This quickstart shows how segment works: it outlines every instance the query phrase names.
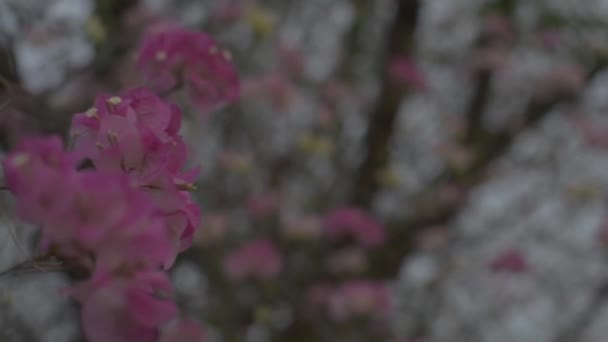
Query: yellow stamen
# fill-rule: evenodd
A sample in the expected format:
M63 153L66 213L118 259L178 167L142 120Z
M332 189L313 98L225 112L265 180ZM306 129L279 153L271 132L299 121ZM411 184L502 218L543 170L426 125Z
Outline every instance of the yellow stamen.
M162 51L158 51L155 55L155 59L158 61L163 61L167 59L167 54L166 52L161 50Z
M182 183L180 184L176 184L177 189L183 191L192 191L197 189L196 185L195 185L191 183Z
M122 99L121 98L117 96L115 96L108 98L106 101L110 104L117 105L121 103L122 101Z
M93 107L89 109L85 112L85 115L90 118L96 118L99 116L97 115L98 111L97 108Z
M19 154L15 156L14 156L12 161L15 166L17 167L21 167L28 163L30 159L30 156L27 154Z

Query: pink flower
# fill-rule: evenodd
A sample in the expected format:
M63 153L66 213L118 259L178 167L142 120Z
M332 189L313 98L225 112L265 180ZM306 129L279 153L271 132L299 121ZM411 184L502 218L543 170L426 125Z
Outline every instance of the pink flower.
M133 186L143 189L156 206L157 212L164 219L169 238L175 246L176 252L166 260L166 267L170 267L177 253L191 246L194 234L200 223L200 211L190 198L189 190L194 189L193 183L198 173L198 169L183 172L187 153L185 144L179 133L181 122L181 114L177 107L163 100L148 90L140 88L127 91L123 96L102 95L97 97L94 107L74 117L71 133L76 153L83 158L90 159L97 170L123 173L129 175Z
M249 242L227 255L224 260L224 272L230 277L236 280L243 280L247 278L266 279L274 278L280 273L283 262L282 257L279 252L271 241L261 239Z
M391 305L390 294L386 286L382 283L365 280L354 280L343 284L334 289L328 299L328 306L330 317L337 321L343 321L358 317L386 318L391 309Z
M353 240L365 247L374 247L378 246L384 242L386 238L386 234L382 225L362 210L355 208L338 208L329 213L325 220L325 230L329 237L336 240L341 239L348 238Z
M418 91L424 91L428 90L428 84L422 72L410 57L406 56L395 56L389 61L388 72L392 80L397 83L411 88Z
M501 253L491 260L489 264L490 269L495 272L520 273L527 271L529 267L528 263L524 255L518 250L513 249L511 250L507 250Z
M32 138L21 141L17 146L2 162L4 170L6 185L17 198L17 212L21 218L33 223L42 224L50 211L56 210L55 208L61 204L56 197L63 193L65 184L56 181L61 180L71 181L72 176L76 174L76 159L74 155L64 152L60 138L55 136L46 138Z
M206 332L197 321L189 319L177 320L171 323L162 329L159 342L204 342L206 339Z
M115 342L145 341L156 342L158 338L158 328L172 319L177 315L177 307L172 299L173 293L170 282L165 273L157 271L142 271L117 277L107 273L98 273L89 281L79 284L68 292L82 305L82 323L84 332L90 342Z
M181 86L185 86L193 102L200 108L206 111L214 110L237 99L239 95L239 82L236 70L227 51L220 49L216 42L206 34L201 32L190 31L174 25L168 25L163 28L149 33L139 51L138 65L151 87L161 92L165 92Z

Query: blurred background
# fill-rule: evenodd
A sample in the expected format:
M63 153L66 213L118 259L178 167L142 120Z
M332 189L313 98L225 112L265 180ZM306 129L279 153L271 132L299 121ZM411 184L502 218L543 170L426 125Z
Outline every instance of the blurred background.
M67 138L71 116L90 107L97 93L115 93L146 83L133 67L142 36L150 26L168 21L210 34L229 52L241 78L241 99L214 112L200 110L180 93L167 96L184 110L183 132L191 152L190 164L202 166L196 197L203 211L203 224L193 246L171 271L181 307L205 323L209 341L334 341L451 342L455 341L604 342L608 333L608 220L606 204L608 169L608 0L103 0L0 0L0 157L26 134L59 134ZM0 341L81 341L76 308L57 291L69 283L61 272L29 272L0 277ZM0 271L32 258L36 252L36 230L15 220L8 194L0 197Z

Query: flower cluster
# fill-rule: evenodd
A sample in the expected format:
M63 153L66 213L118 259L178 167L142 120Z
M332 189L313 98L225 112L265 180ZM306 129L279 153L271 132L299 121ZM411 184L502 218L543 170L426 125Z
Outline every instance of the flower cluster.
M202 330L178 319L170 281L164 270L172 265L177 254L190 246L195 229L200 223L199 209L189 195L197 170L184 172L186 153L184 144L178 133L181 122L180 111L145 89L133 89L120 97L103 95L98 97L94 107L84 113L74 116L72 130L74 151L65 151L59 137L35 138L24 141L3 161L7 186L15 196L18 215L26 221L40 225L43 250L62 259L87 278L66 291L81 304L83 329L91 342L123 341L172 341L183 332L176 327L187 326L185 338L201 342L204 335Z
M353 240L362 246L370 248L378 246L384 242L386 238L386 234L382 225L364 211L357 208L350 208L346 207L336 209L329 213L325 220L325 227L327 235L332 239L338 240L347 238Z
M141 46L138 58L138 65L150 87L160 92L166 92L184 86L189 94L192 101L197 107L205 111L214 110L221 106L234 101L238 98L240 91L238 74L231 60L231 56L227 51L220 48L214 39L201 32L190 31L175 25L165 25L150 32Z
M165 260L166 269L172 265L176 254L190 247L195 229L200 223L199 209L191 199L189 191L194 188L193 182L199 170L183 171L186 160L186 146L178 133L181 123L181 115L178 108L162 100L147 89L139 88L128 91L122 96L99 95L95 102L95 106L83 113L75 115L71 133L75 149L81 157L90 160L98 171L121 172L127 174L134 186L146 192L147 196L155 202L158 215L162 218L170 236L170 240L175 246L175 253Z
M331 319L338 322L342 322L363 317L376 318L382 320L390 312L392 304L389 291L385 284L379 282L367 280L351 280L340 285L334 286L322 284L312 287L309 292L309 297L313 305L319 306L325 310Z
M224 272L231 278L237 280L242 280L247 278L262 279L266 279L273 278L278 275L281 270L283 262L280 254L271 241L262 239L249 242L228 254L224 262Z

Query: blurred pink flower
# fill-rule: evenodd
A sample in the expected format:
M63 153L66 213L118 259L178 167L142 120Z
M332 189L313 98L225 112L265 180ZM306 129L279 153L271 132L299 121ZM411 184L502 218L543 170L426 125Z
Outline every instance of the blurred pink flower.
M489 268L495 272L521 273L526 272L529 268L528 263L523 253L516 249L510 249L502 252L489 262Z
M219 47L215 40L203 32L190 31L175 25L166 25L161 28L157 28L148 34L139 51L138 65L150 86L160 92L168 92L184 85L192 101L199 108L205 111L213 111L226 104L235 101L239 96L239 79L229 53Z
M289 79L281 72L276 71L267 73L245 80L243 88L244 97L257 98L267 98L270 102L272 106L278 110L283 111L287 110L292 102L296 93Z
M330 317L337 321L343 321L359 317L370 317L382 319L387 317L391 309L391 303L390 294L388 288L382 283L366 280L352 280L333 289L328 300L328 306Z
M262 279L268 279L276 277L281 271L283 260L281 255L272 242L268 240L261 239L248 242L237 249L229 253L224 259L223 269L226 274L231 278L237 280L243 280L247 278Z
M250 196L246 203L246 207L250 215L255 218L260 219L266 218L275 214L279 207L280 203L280 198L279 194L271 192L272 193L266 193L258 194Z
M330 212L325 219L324 225L326 232L331 239L336 239L351 238L364 247L375 247L380 245L386 240L386 234L383 226L377 221L362 210L357 208L350 208L346 207L336 209Z
M286 238L294 240L306 240L304 241L316 240L322 234L322 221L319 217L310 215L312 216L296 216L287 218L282 226L281 231Z
M141 271L127 276L117 277L107 273L98 273L91 280L79 284L68 291L82 305L82 326L85 334L89 342L129 342L133 341L156 342L158 338L158 328L172 319L177 315L177 307L172 299L173 293L170 282L165 273L157 271Z
M425 91L429 88L426 78L422 72L412 59L408 56L393 56L389 62L388 68L388 72L393 82L410 87L412 89L418 91Z
M95 106L83 113L74 115L71 132L75 151L80 158L87 158L92 161L97 170L127 174L135 187L143 189L156 205L158 213L163 217L171 240L176 244L177 253L191 246L195 230L200 225L200 212L197 205L192 201L189 191L194 189L193 183L198 174L198 169L183 171L187 153L185 144L179 133L181 125L181 113L176 106L163 100L147 89L137 88L126 92L121 96L100 95L96 98ZM172 264L174 257L167 260L166 268Z

